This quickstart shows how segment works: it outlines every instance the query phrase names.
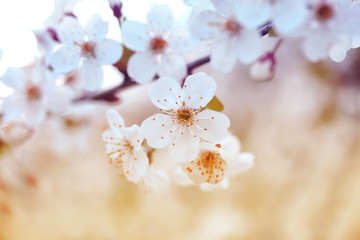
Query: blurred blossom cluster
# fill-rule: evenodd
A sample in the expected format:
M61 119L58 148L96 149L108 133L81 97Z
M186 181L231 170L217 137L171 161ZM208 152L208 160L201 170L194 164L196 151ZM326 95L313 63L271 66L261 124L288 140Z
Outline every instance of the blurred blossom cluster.
M360 62L360 1L351 0L180 0L187 12L180 20L165 1L152 3L143 22L127 17L126 1L106 0L109 16L118 25L119 39L112 39L108 32L110 24L95 12L83 25L74 10L77 4L91 4L89 0L54 0L54 9L41 28L34 30L38 51L32 62L22 67L9 67L0 78L2 88L9 90L0 100L0 213L11 214L11 199L29 194L36 188L38 193L55 197L58 191L72 196L72 189L81 189L75 196L85 196L92 191L104 203L119 185L126 183L126 190L158 194L180 188L194 189L208 193L231 188L232 184L249 184L240 177L263 162L256 153L263 153L277 142L277 133L269 127L274 122L286 129L303 132L341 111L356 119L360 119L360 73L358 69ZM284 152L291 141L299 141L288 132L288 140L282 139ZM0 66L7 49L0 46ZM245 144L240 143L239 137L245 137ZM89 206L97 205L89 202Z

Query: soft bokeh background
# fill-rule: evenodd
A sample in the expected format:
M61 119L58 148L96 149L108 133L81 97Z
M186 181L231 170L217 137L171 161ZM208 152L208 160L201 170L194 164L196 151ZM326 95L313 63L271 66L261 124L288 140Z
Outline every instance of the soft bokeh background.
M304 60L300 50L301 40L288 40L279 48L277 77L271 82L257 83L249 78L247 68L240 65L231 74L223 74L206 66L199 68L215 78L218 84L217 96L225 105L225 112L231 120L230 130L238 136L242 144L242 150L255 154L255 167L231 181L229 189L212 192L203 192L195 187L182 188L173 184L170 190L157 193L145 193L118 176L118 171L108 164L101 139L101 134L106 124L103 112L110 107L117 109L124 117L128 125L132 123L140 124L142 120L158 110L150 103L147 91L149 84L120 93L122 103L113 105L101 103L79 104L78 109L61 120L52 117L40 126L33 138L22 146L2 154L0 158L0 165L3 182L0 186L0 240L59 240L178 239L295 239L324 239L328 240L349 239L360 239L360 96L359 52L352 51L344 63L336 64L329 62L310 64Z

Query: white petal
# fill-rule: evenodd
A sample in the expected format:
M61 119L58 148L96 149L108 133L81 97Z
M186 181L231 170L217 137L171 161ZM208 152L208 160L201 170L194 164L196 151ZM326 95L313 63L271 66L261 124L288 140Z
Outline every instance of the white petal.
M5 118L10 119L15 119L19 116L25 111L26 107L26 100L24 95L23 94L15 93L5 98L2 104L2 110L5 116Z
M174 19L173 14L171 10L168 5L164 4L161 4L153 3L147 15L147 29L152 32L154 36L158 36L163 34L167 32L171 29L174 24Z
M205 107L210 102L214 95L216 90L216 85L215 80L211 77L202 72L187 76L184 85L184 100L187 106L196 109L200 109Z
M14 89L19 90L23 88L25 84L27 77L27 73L24 69L12 67L11 67L7 69L3 77L2 78L3 83L9 87L10 87Z
M111 109L106 112L106 116L108 124L112 131L118 138L122 139L124 136L123 131L121 130L124 126L125 127L124 121L123 119L118 112L113 109Z
M80 74L83 84L84 89L91 91L94 91L100 88L102 84L103 80L103 72L101 67L97 62L90 60L84 60L80 68L79 69Z
M187 68L186 63L184 57L176 53L170 51L166 51L163 55L161 61L158 71L159 76L168 76L180 81L184 78L187 72Z
M236 10L238 5L238 1L230 0L211 0L216 10L221 13L227 15L231 15L236 12L234 11Z
M54 53L50 62L51 65L56 73L67 73L75 69L78 65L80 61L80 54L73 49L71 49L65 46L62 46Z
M271 7L269 2L268 1L258 0L245 0L243 1L242 1L240 6L237 10L237 19L244 25L248 28L251 29L256 29L260 26L264 24L270 19L271 15Z
M178 139L169 147L170 154L173 159L178 162L186 162L194 160L197 156L199 152L199 137L194 135L190 130L189 128L185 128L182 135L180 132Z
M157 148L163 148L167 147L172 144L177 135L178 123L173 123L171 117L167 115L163 114L156 114L144 120L141 125L140 130L141 133L147 141L147 143L150 147Z
M142 135L140 133L140 127L137 125L135 124L130 127L124 129L124 131L127 141L132 145L135 150L138 150L142 148L142 144L144 139Z
M245 64L249 64L260 56L262 52L262 45L260 37L258 32L254 30L247 30L243 29L240 35L237 40L237 43L236 47L237 55L241 62Z
M169 36L167 39L169 45L171 49L178 53L187 53L192 51L196 49L199 45L199 41L191 36L189 30L184 26L178 26L180 27L173 28L169 34Z
M108 65L116 63L121 57L123 52L123 48L121 44L118 42L114 40L110 39L105 39L97 44L95 52L96 58L97 61L102 65Z
M195 118L200 121L195 122L200 127L196 131L194 127L194 130L202 139L213 142L221 141L223 139L227 136L227 130L230 125L230 120L223 114L215 111L209 110L205 110L197 114Z
M148 51L141 53L139 52L132 55L128 63L127 70L128 73L130 77L134 79L137 83L141 83L140 84L149 82L153 79L155 75L157 70L157 66L155 62L154 55L149 51Z
M63 86L56 86L56 87L48 89L44 92L44 100L46 108L46 109L50 110L54 112L59 112L57 113L63 112L69 109L72 104L73 92L70 88Z
M167 110L172 110L170 109L176 110L180 107L183 101L182 98L183 92L178 82L173 79L169 77L162 77L154 83L151 87L149 93L151 100L155 106L156 106L160 109Z
M228 173L231 177L232 176L236 175L249 169L254 166L254 158L253 154L247 153L243 153L239 155L229 164Z
M97 14L94 14L89 20L86 25L84 29L88 38L88 41L97 42L102 41L105 37L106 34L108 30L108 23L102 20L101 16Z
M40 123L45 117L46 113L46 110L43 105L42 102L38 101L38 102L27 103L25 109L24 116L28 123L29 123L32 125L36 125Z
M220 34L220 26L223 26L225 19L217 13L213 11L201 11L201 12L194 15L190 18L189 27L189 29L193 36L194 36L202 40L209 40L214 38Z
M230 182L229 177L225 177L220 183L215 184L211 184L205 183L200 185L200 189L203 191L207 192L211 192L217 190L223 189L227 189L229 188L229 184Z
M130 21L128 20L123 23L121 27L122 39L125 46L130 49L136 51L143 51L148 48L150 41L150 36L145 25L142 23L135 21Z
M222 36L214 42L210 57L211 59L210 64L215 68L225 73L229 72L233 69L236 62L236 51L234 51L236 45L235 44L235 40L234 38L230 38L227 34L225 34Z
M58 28L58 35L61 42L65 45L70 47L74 46L75 42L77 44L82 44L84 41L84 31L83 29L75 18L71 17L64 17Z
M307 38L304 43L304 51L305 55L309 61L315 62L320 60L326 58L328 45L327 34L323 31L319 29L318 31L311 33L307 36Z
M124 173L126 176L128 180L128 181L136 183L140 180L141 177L137 172L134 167L134 161L135 163L134 156L130 154L126 154L123 159L123 165Z
M329 56L333 61L338 62L342 62L345 58L348 50L350 50L352 42L351 43L350 39L343 37L345 38L341 38L334 44L333 44L329 50Z
M139 176L143 176L147 171L149 167L149 160L145 152L142 149L138 151L134 151L133 153L135 157L133 164L135 170Z

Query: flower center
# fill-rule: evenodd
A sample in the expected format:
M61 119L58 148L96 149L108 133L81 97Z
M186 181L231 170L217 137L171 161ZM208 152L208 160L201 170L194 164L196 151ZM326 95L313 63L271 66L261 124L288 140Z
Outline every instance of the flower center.
M242 29L241 25L237 22L234 20L231 19L227 20L227 21L225 25L225 29L230 32L230 33L235 35L236 34Z
M322 21L326 21L330 19L333 15L334 14L333 9L329 4L325 3L322 3L318 5L315 11L316 16L317 20Z
M192 116L192 114L190 110L188 109L184 109L182 110L178 110L178 114L177 115L179 119L179 120L188 121Z
M151 40L150 45L150 49L155 53L162 53L167 46L167 41L165 40L161 37L155 37Z
M35 85L31 85L26 88L26 96L29 101L35 101L40 99L41 97L41 93L40 89L36 86Z
M96 57L95 52L95 50L96 44L91 42L85 42L81 47L81 54L83 57L87 57L87 58L91 57L94 58Z

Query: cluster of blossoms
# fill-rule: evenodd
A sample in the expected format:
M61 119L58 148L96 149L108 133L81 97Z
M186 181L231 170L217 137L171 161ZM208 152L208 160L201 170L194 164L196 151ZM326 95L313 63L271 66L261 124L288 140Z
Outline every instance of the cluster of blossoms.
M148 12L146 24L125 18L122 11L123 3L119 0L111 0L109 5L120 24L121 42L107 38L108 24L98 15L93 15L85 26L81 26L72 8L75 1L62 2L45 23L44 28L35 32L40 54L33 63L23 68L9 68L1 78L2 83L14 90L2 101L0 141L20 143L31 137L37 125L50 116L61 116L72 110L74 104L80 101L94 100L117 101L116 91L131 85L148 83L155 80L150 89L150 99L160 112L144 120L140 126L126 127L122 117L114 110L107 111L106 115L110 129L102 133L110 163L114 164L129 181L149 189L157 189L168 184L171 179L183 185L200 184L202 189L213 189L209 186L227 186L230 177L251 167L253 163L253 155L240 153L240 145L237 139L227 132L231 122L224 114L213 110L210 103L215 99L216 81L205 73L192 73L195 68L208 62L214 68L224 73L232 71L238 61L249 66L250 75L256 80L271 80L275 75L277 61L276 52L282 43L290 38L298 38L302 40L304 56L313 63L328 57L337 62L343 61L349 49L360 47L360 30L357 26L360 14L360 5L358 1L350 0L209 0L184 1L192 10L186 25L177 24L171 9L165 4L153 4ZM104 80L103 65L114 67L125 80L106 92L100 92ZM203 46L208 47L208 55L190 63L186 61L186 55ZM264 45L275 39L277 43L269 51Z

